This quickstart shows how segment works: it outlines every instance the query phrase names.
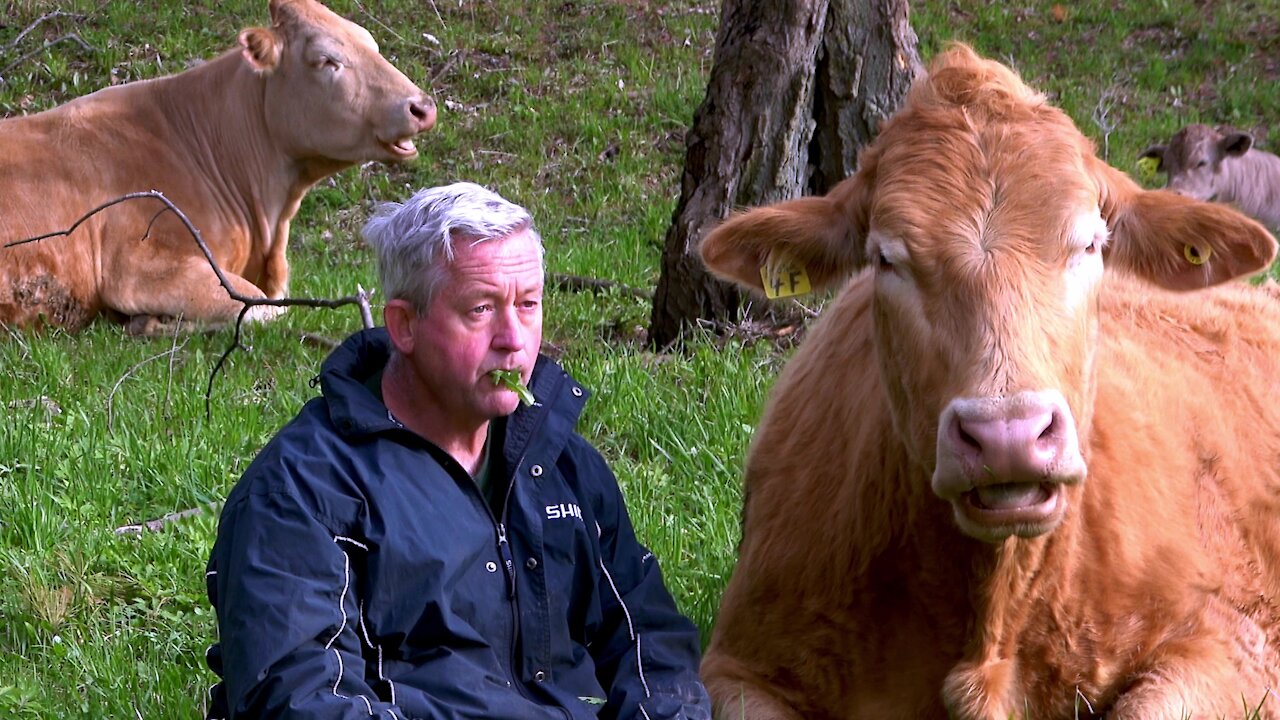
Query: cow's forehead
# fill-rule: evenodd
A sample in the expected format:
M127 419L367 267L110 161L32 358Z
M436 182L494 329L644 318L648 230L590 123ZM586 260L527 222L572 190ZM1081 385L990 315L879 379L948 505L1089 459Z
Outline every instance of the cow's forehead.
M1220 136L1214 129L1202 124L1192 124L1181 129L1171 138L1166 155L1172 155L1174 160L1181 161L1185 164L1194 159L1208 154L1215 148Z
M361 47L373 52L378 52L378 46L372 35L363 27L337 14L321 4L304 0L289 3L289 12L284 13L280 21L280 27L287 32L295 35L301 40L308 41L320 38L324 38L354 47Z
M957 253L1017 251L1021 254L1059 256L1072 242L1074 229L1081 215L1097 214L1099 188L1085 171L1082 153L1088 146L1062 128L995 125L967 127L936 127L931 130L885 138L879 160L870 223L883 235L896 237L909 246L913 255L939 260Z

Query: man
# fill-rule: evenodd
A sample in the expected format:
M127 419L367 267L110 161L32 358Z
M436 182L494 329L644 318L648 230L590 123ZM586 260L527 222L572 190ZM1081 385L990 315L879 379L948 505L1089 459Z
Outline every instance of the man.
M376 248L386 304L385 327L354 334L325 361L318 380L324 396L312 400L262 451L227 498L208 568L208 592L219 622L220 643L209 650L209 665L223 680L213 690L210 717L253 718L354 717L437 718L710 718L708 698L697 676L698 636L665 589L656 560L636 539L614 477L599 454L573 430L588 393L554 362L540 354L543 283L542 244L527 211L476 185L461 183L417 192L406 204L383 204L364 228L365 239ZM526 383L534 404L523 407L519 392ZM499 382L505 371L520 381Z

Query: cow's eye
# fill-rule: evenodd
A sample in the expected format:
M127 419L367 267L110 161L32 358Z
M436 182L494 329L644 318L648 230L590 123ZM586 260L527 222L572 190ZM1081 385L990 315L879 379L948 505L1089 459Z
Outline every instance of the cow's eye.
M1095 239L1087 245L1084 249L1086 254L1093 254L1097 252L1098 248L1098 243Z
M1198 168L1202 168L1206 166L1207 164L1207 160L1199 160L1196 166Z
M883 271L893 271L893 264L884 253L883 251L878 251L878 270Z
M321 56L319 66L323 69L327 70L336 74L342 70L344 66L341 61L333 57L325 55L327 56Z

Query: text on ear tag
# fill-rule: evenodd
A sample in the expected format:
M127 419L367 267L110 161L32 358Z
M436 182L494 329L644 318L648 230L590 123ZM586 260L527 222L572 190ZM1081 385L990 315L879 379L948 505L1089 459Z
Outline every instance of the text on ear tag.
M775 299L805 294L811 292L812 288L804 265L784 250L771 250L764 265L760 270L763 287L766 295L770 299Z

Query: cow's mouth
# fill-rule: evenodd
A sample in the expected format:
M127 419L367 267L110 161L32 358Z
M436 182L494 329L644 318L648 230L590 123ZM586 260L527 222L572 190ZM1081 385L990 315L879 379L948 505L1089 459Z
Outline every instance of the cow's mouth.
M417 155L417 149L413 142L410 138L403 138L393 142L382 141L382 145L393 158L401 159L407 159Z
M957 514L962 516L962 524L972 529L982 528L979 535L997 538L1013 535L1032 537L1052 529L1061 521L1065 508L1064 484L1054 482L1025 482L982 485L963 493L955 502Z

